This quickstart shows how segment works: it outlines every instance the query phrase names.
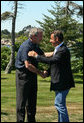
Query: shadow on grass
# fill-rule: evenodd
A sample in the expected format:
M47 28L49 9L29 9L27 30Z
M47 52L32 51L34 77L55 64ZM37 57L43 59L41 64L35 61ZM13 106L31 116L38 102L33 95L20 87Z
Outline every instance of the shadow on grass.
M47 80L38 80L41 82L47 82L48 83L52 81Z
M3 79L9 79L7 78L0 78Z
M46 80L38 80L41 82L46 83L50 83L52 81ZM83 84L83 81L80 81L74 80L76 84Z
M74 73L72 74L76 77L80 77L79 78L83 77L83 73Z
M8 116L9 114L5 112L1 112L1 116L2 115Z
M83 84L83 81L75 81L76 84Z
M50 80L38 80L41 82L46 83L50 83L51 81L52 80L48 81ZM83 84L83 81L79 81L75 80L74 79L75 83L79 84Z
M83 75L74 75L74 78L83 78Z

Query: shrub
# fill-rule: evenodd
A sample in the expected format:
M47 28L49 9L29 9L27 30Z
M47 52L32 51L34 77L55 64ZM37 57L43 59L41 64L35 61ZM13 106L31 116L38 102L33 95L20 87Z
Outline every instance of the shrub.
M4 47L1 48L1 70L5 70L6 67L9 62L10 58L11 51L10 48L4 46Z

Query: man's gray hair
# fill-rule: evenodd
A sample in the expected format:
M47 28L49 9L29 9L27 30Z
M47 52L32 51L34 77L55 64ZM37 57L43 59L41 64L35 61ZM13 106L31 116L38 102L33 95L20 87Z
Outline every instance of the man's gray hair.
M29 34L30 39L33 35L36 35L37 36L39 32L43 32L43 30L39 28L33 27L35 28L30 29Z

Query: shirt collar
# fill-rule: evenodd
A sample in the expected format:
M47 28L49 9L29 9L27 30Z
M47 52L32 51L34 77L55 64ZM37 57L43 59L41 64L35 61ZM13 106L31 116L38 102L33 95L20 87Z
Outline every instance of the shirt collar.
M56 45L55 49L58 50L58 48L62 46L63 43L64 45L64 42L60 43L57 47Z
M38 44L33 43L29 37L28 41L29 39L29 44L34 47L38 46L36 45Z
M62 43L55 47L54 54L56 53L59 47L61 47L61 45L65 42L62 42Z

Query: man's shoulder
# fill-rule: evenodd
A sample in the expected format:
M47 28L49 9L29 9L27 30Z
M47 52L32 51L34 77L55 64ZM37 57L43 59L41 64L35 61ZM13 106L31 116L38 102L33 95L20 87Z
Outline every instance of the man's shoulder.
M30 39L26 40L22 43L22 46L27 46L25 45L29 44L29 40Z
M18 52L22 52L24 50L29 49L28 41L29 42L28 40L24 41L20 46Z
M61 52L69 52L69 49L68 48L64 43L59 49L58 51Z
M20 48L27 47L29 46L29 40L25 40L21 45Z

